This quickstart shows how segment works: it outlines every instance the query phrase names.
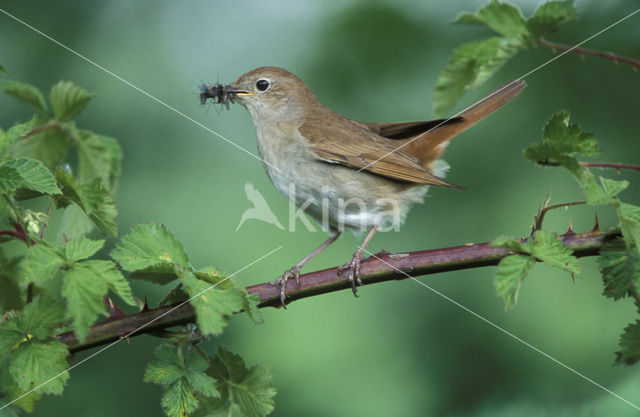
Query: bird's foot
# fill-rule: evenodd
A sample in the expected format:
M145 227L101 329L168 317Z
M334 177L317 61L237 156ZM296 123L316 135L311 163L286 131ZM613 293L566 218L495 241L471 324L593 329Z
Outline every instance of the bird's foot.
M361 286L363 284L360 278L360 266L362 258L362 254L358 250L353 256L350 261L343 265L338 268L339 275L344 271L348 271L348 279L351 285L353 293L357 298L357 286Z
M299 287L299 279L301 266L295 265L284 272L284 274L279 277L274 281L270 284L280 287L280 298L281 304L286 310L286 305L285 301L286 295L286 286L287 282L290 278L294 278Z

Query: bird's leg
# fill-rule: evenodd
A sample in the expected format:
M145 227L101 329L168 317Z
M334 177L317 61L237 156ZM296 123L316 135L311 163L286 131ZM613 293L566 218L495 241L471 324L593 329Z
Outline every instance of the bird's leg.
M356 286L362 284L359 274L363 251L374 235L378 228L378 225L374 225L371 229L365 238L362 244L354 254L350 261L340 267L339 266L339 271L349 270L348 279L351 284L354 295L357 296L357 290Z
M282 306L286 308L285 298L286 296L286 283L289 278L294 278L299 287L299 277L301 268L314 257L324 250L340 236L341 232L337 230L332 230L329 238L294 266L284 272L284 274L271 283L274 285L278 285L280 288L280 298Z

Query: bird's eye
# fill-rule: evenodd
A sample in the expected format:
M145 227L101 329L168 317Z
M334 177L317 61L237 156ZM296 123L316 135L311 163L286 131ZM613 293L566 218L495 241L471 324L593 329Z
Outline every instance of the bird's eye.
M261 79L256 82L256 88L260 91L265 91L269 88L270 84L268 80L264 79Z

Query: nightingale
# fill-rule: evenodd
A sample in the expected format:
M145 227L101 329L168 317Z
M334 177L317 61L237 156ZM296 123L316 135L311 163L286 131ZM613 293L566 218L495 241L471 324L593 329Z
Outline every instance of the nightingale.
M227 86L219 84L201 86L201 104L209 98L228 107L229 101L243 105L251 116L256 130L259 155L274 186L307 214L321 223L330 234L328 239L273 282L280 286L281 303L285 307L287 279L298 279L302 267L337 239L343 230L368 231L362 244L347 263L339 269L341 274L345 272L355 295L360 284L359 270L364 249L378 229L398 228L404 221L411 204L421 202L430 186L461 188L443 180L449 166L440 158L450 140L518 95L526 85L524 81L516 80L500 88L454 117L438 120L389 123L370 123L351 120L323 106L305 83L292 73L282 68L265 66L246 73Z

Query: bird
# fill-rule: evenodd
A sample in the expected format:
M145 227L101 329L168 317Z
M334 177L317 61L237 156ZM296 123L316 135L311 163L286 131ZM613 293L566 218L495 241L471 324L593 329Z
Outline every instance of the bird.
M274 213L270 208L262 194L255 189L252 183L249 182L245 184L245 192L248 199L253 203L253 207L246 210L242 214L241 219L236 229L236 233L247 219L255 219L263 221L267 223L272 224L284 231L284 226L280 223Z
M279 67L264 66L245 73L228 85L202 86L201 103L210 98L219 103L239 103L248 111L256 130L258 151L268 175L275 187L297 206L305 208L305 213L320 222L329 233L328 239L274 281L280 288L281 304L286 307L286 287L288 279L298 280L301 268L311 259L328 247L346 230L361 232L368 231L363 241L348 262L339 268L340 274L345 273L355 296L361 282L359 272L364 250L377 231L390 228L398 228L404 223L410 205L421 202L430 185L459 189L463 188L443 180L449 166L440 159L450 140L517 96L527 86L524 81L515 79L453 117L435 120L386 123L361 122L346 118L321 104L307 85L293 73Z

